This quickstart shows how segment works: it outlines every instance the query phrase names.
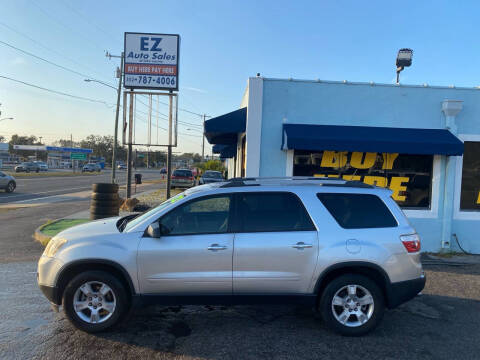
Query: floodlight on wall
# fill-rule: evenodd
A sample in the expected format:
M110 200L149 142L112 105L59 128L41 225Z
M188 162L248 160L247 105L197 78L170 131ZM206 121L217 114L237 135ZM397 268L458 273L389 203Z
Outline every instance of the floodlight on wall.
M399 84L399 75L402 70L404 70L404 67L408 67L412 65L413 49L403 48L398 51L398 52L396 60L396 67L397 65L396 74L397 74L396 83Z

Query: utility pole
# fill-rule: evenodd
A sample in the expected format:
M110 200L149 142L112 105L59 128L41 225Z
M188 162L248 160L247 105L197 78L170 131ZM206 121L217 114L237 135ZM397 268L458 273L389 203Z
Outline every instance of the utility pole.
M202 161L205 161L204 153L205 145L205 137L203 132L202 135ZM205 120L206 116L207 115L203 114L203 131L204 133L205 125Z
M116 174L116 152L118 136L118 124L120 101L122 80L123 78L123 73L124 53L122 52L120 56L111 54L107 51L105 55L110 59L112 58L120 58L121 62L120 69L117 68L117 76L119 80L117 91L117 100L115 120L114 139L112 149L112 171L111 182L115 184ZM111 87L110 85L103 83L105 85Z
M122 81L123 67L124 58L124 54L122 51L121 58L121 62L120 69L117 73L119 78L117 97L116 112L115 119L114 138L112 152L112 175L111 180L112 184L115 183L116 175L116 152L118 136L118 125L119 113L120 101Z

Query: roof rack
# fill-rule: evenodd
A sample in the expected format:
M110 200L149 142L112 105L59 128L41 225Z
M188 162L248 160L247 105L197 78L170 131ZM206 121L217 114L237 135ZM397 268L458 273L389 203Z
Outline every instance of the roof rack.
M227 180L219 187L223 188L234 187L250 186L273 185L289 185L312 184L323 186L355 187L358 188L374 188L374 186L363 183L364 182L347 180L336 178L295 176L293 177L258 177L232 178Z

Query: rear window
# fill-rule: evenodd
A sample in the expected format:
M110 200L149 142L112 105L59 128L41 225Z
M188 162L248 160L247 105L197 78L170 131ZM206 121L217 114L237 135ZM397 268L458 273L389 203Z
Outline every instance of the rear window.
M396 227L398 224L388 208L378 196L369 194L321 193L316 195L322 203L327 209L341 227L347 229L376 228L381 228Z
M219 172L205 172L205 174L203 176L207 178L215 178L220 179L222 178L222 174Z
M185 177L193 177L193 175L192 171L188 170L175 170L173 174L174 176Z

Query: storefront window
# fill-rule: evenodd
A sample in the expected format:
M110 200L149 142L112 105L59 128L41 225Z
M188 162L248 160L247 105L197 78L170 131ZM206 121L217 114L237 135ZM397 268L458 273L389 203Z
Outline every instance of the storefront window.
M470 142L466 141L464 144L463 167L462 172L461 195L460 206L460 210L469 211L480 211L480 142Z
M293 176L309 176L339 178L350 180L362 181L368 184L390 188L393 192L392 196L402 208L423 209L429 209L431 202L431 190L433 159L433 155L417 155L390 153L376 153L325 151L315 152L295 150Z

